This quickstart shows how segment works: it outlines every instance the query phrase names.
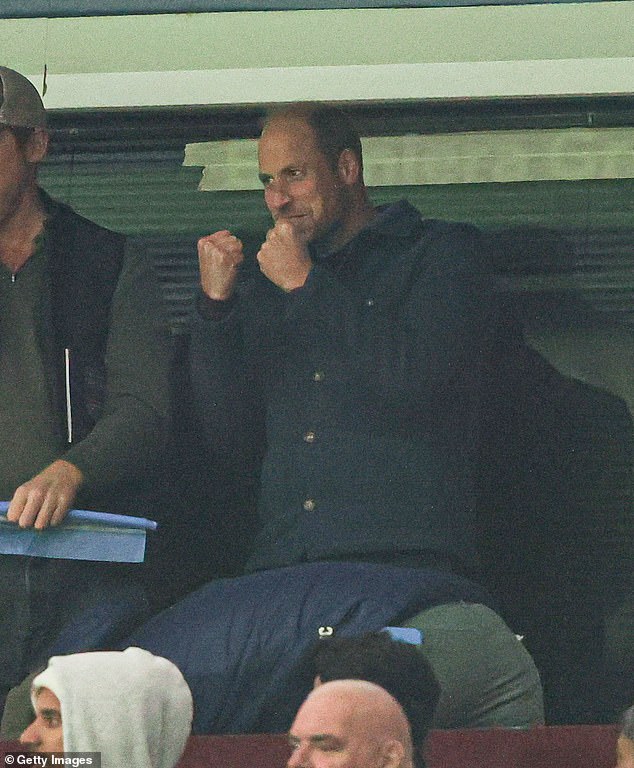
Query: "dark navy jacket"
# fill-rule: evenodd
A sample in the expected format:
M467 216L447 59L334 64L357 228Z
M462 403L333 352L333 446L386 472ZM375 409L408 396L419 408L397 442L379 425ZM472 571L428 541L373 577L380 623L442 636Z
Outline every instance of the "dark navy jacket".
M194 733L243 733L283 731L288 729L296 711L312 684L300 662L305 653L318 639L319 626L329 626L343 636L352 636L402 622L427 608L461 600L491 605L490 597L480 588L465 579L431 571L364 563L312 563L214 581L198 590L151 620L129 637L121 646L135 645L172 660L181 670L191 689L194 700Z
M223 320L197 317L192 334L192 373L200 417L217 462L228 471L251 465L254 473L261 470L259 504L262 527L249 568L258 569L333 558L358 559L377 553L417 551L437 553L455 565L471 564L476 559L473 538L476 463L482 370L492 325L489 284L478 233L472 226L423 219L406 201L385 209L341 251L315 263L305 287L287 294L258 273L241 286L233 307Z

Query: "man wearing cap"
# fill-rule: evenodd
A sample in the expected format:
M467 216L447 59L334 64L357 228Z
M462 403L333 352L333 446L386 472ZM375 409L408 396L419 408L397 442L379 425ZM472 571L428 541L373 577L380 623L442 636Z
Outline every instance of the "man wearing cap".
M33 84L12 69L0 67L0 403L0 500L10 501L7 519L23 528L43 529L61 523L71 505L113 511L117 503L123 510L156 463L165 439L168 410L168 335L151 266L127 250L125 238L94 224L47 196L37 185L37 168L48 152L45 108ZM106 625L123 621L126 630L146 612L146 600L136 585L123 580L113 565L0 555L0 706L7 689L51 655L51 645L70 621L96 606L112 605L96 620L100 630L92 641L102 646L114 640ZM71 650L83 650L89 638L75 631Z
M34 752L100 753L102 768L120 768L125 765L141 768L172 768L180 758L191 730L193 707L191 692L178 668L171 662L141 649L131 647L123 651L82 653L51 658L47 668L34 679L31 695L35 718L19 739Z

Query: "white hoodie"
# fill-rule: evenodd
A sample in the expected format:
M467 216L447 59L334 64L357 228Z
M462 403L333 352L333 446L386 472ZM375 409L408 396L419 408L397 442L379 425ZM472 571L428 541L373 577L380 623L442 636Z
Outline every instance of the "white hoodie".
M102 652L89 652L51 658L47 668L33 680L32 697L34 705L39 689L45 687L51 690L60 701L65 752L100 752L102 768L173 768L181 756L191 730L193 707L191 692L181 673L173 663L139 648L130 647L124 651Z

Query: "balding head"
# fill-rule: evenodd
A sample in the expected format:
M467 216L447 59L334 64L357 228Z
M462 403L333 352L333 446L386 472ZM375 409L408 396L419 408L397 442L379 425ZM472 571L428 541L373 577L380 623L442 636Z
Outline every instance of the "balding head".
M376 768L412 768L412 752L410 728L402 708L392 696L375 684L359 680L338 680L323 684L314 690L300 707L290 731L290 741L294 751L288 763L289 768Z
M271 126L281 122L294 121L309 127L312 132L321 151L327 159L332 169L336 168L341 153L348 148L357 158L360 169L359 181L362 180L363 159L362 154L362 143L358 132L349 116L344 112L336 107L330 105L317 103L301 103L279 107L271 111L264 120L263 133Z
M287 221L306 244L310 244L323 255L337 251L357 235L374 217L376 213L368 198L362 175L361 140L342 115L331 108L312 105L292 105L276 112L267 119L258 145L259 175L264 187L265 202L276 224Z

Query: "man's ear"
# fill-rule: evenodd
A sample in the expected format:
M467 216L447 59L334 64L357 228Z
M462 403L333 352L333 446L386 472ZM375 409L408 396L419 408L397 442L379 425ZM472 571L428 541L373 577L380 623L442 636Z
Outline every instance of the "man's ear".
M361 172L360 161L354 152L349 149L344 149L340 154L337 165L337 173L342 183L346 185L352 185L356 183L360 180Z
M406 765L405 760L405 749L403 744L399 741L395 739L385 742L383 749L383 757L382 768L401 768Z
M48 150L49 137L48 132L37 127L30 136L26 145L25 152L27 163L37 164L45 158Z

